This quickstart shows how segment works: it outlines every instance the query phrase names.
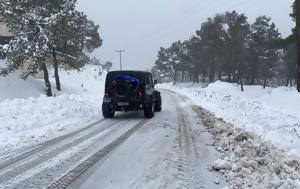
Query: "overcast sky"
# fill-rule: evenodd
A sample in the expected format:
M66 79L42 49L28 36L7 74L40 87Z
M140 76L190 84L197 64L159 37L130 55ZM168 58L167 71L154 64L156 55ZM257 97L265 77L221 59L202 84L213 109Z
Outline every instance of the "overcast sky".
M156 59L158 49L162 46L167 47L174 41L187 39L194 34L194 32L200 28L202 22L218 13L222 13L228 11L236 10L240 13L244 13L249 18L249 22L253 22L257 16L264 15L271 17L281 32L282 36L288 36L294 24L289 16L292 10L291 7L293 0L79 0L78 8L86 13L95 23L100 25L100 33L103 40L103 46L95 51L94 55L103 62L108 60L113 62L115 69L119 68L119 59L115 49L123 49L126 51L123 57L124 69L140 69L144 70L152 67Z

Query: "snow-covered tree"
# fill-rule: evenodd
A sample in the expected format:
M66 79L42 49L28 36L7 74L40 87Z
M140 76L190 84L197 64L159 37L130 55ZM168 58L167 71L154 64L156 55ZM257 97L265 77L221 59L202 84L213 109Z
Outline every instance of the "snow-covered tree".
M172 43L171 47L170 47L166 49L161 47L161 48L158 53L158 58L155 64L157 67L161 72L161 77L171 77L175 84L176 83L178 78L178 74L180 70L181 68L182 70L182 54L180 53L184 53L182 48L182 43L179 41Z
M102 45L102 40L98 32L99 26L95 25L93 21L89 20L85 14L74 9L71 11L67 11L59 15L58 20L51 26L50 30L49 45L51 49L52 55L55 71L56 86L58 90L61 90L59 77L58 72L58 66L59 64L58 57L60 57L60 60L65 60L60 64L64 63L68 67L77 69L81 67L89 61L85 53L86 52L92 53L91 52Z
M233 76L233 81L236 82L240 81L241 83L243 77L245 66L245 58L244 60L246 49L247 40L249 33L250 35L250 26L247 20L247 18L244 14L240 14L235 11L231 12L226 12L224 16L225 21L224 25L226 32L225 42L226 46L225 47L227 56L226 60L227 68ZM229 80L231 80L230 77Z
M206 54L207 49L204 44L200 37L193 36L189 41L187 47L188 45L188 53L190 58L191 64L191 73L193 76L193 81L196 82L200 82L199 78L200 76L201 73L202 75L202 81L205 82L205 79L207 75L208 69L209 56L207 52Z
M265 16L261 16L256 19L255 23L251 25L251 36L249 40L249 44L252 56L254 60L250 65L251 84L254 84L255 79L259 78L263 79L265 84L267 79L272 77L273 72L272 71L278 57L277 54L277 49L272 48L272 44L279 39L280 35L274 23L271 22L271 18Z
M201 41L201 45L202 45L208 55L209 59L208 58L209 64L208 68L209 78L209 82L213 82L218 69L217 68L217 64L221 62L221 58L220 56L224 46L225 40L225 30L223 27L223 19L222 15L218 15L213 18L208 18L206 22L202 23L200 31L196 31L197 36L199 37Z
M45 65L47 60L52 56L55 69L55 77L58 91L61 89L58 73L58 61L57 54L61 57L74 61L66 61L70 67L74 67L88 63L88 58L84 52L91 52L96 48L101 47L102 41L98 32L99 26L95 25L84 13L80 12L75 9L76 4L76 0L61 0L45 1L29 0L25 1L21 0L4 0L0 2L0 12L4 21L7 25L16 35L14 39L8 44L1 47L1 52L5 54L11 61L12 65L16 68L25 62L29 64L28 68L22 77L25 79L30 75L34 73L39 69L44 70L47 93L51 97L51 86L49 80L47 66Z
M113 65L113 63L109 61L107 61L103 64L105 65L102 65L103 69L105 69L108 73L110 71Z
M175 82L178 74L187 72L191 77L188 78L195 82L199 82L202 74L202 82L206 82L208 77L209 82L213 82L217 75L219 80L227 79L228 82L233 82L240 83L242 91L244 83L252 84L256 81L263 81L265 87L268 80L277 77L279 83L278 77L284 78L284 74L288 75L286 80L291 81L295 76L295 53L288 42L294 38L283 40L281 37L274 23L271 22L271 19L265 16L258 17L251 27L245 15L233 11L219 14L212 18L208 18L201 26L200 30L196 31L196 35L193 36L188 40L184 42L174 42L170 48L161 48L158 53L158 58L153 69L154 74L164 77L170 76Z

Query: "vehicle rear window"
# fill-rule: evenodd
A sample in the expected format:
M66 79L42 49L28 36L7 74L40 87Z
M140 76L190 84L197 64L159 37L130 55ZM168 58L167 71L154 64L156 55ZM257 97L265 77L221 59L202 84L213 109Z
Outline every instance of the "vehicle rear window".
M137 78L141 83L141 84L145 85L147 84L151 84L149 73L139 72L125 71L122 71L118 72L111 72L107 74L105 88L110 91L114 78L118 76L129 76Z

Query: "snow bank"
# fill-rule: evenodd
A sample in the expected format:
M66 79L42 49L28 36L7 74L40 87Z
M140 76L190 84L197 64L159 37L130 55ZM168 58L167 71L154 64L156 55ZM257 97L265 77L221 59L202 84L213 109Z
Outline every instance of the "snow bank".
M99 71L103 68L93 65L87 65L79 71L75 70L68 71L60 70L59 74L62 87L62 92L56 91L55 86L55 82L53 70L49 69L50 80L52 87L52 91L54 95L67 94L81 94L94 96L98 96L103 94L104 86L104 80L106 75L106 71L101 75L99 75ZM25 99L30 97L34 97L36 98L45 93L44 90L45 87L44 80L30 77L26 80L20 78L21 72L17 71L14 73L12 73L5 77L0 77L0 102L10 98L10 100L17 99Z
M90 65L86 65L85 67L81 69L81 71L74 70L66 71L61 70L59 74L60 76L62 88L63 93L74 94L81 94L98 97L100 96L102 97L104 93L104 84L106 75L106 71L105 71L101 74L98 73L103 70L100 66ZM52 70L50 72L51 76L52 75L51 79L52 85L53 91L54 89L54 94L61 94L56 91L55 90L55 85L54 74Z
M11 74L5 77L0 77L0 102L5 100L8 99L25 99L31 97L38 97L42 94L44 93L44 83L42 80L38 80L31 77L29 77L26 81L20 78L20 72L16 71L15 73L11 73Z
M20 73L17 71L5 77L0 77L0 150L13 149L18 147L27 146L67 133L85 126L91 121L94 122L96 118L100 120L101 110L101 104L103 95L105 74L98 74L103 68L93 65L87 65L80 71L59 71L62 88L62 92L55 91L55 82L53 70L49 69L50 80L52 84L52 91L55 97L48 98L44 95L44 81L36 78L30 77L25 81L19 77Z
M208 110L216 114L216 116L221 118L237 127L243 128L247 131L254 132L262 137L266 140L270 140L274 144L289 151L288 153L300 155L300 108L300 94L296 92L295 88L280 87L278 88L268 88L264 89L260 86L245 86L245 92L241 92L238 85L222 82L216 82L204 88L200 87L203 85L192 85L191 83L183 85L181 84L175 86L171 84L163 84L159 87L176 91L191 98L195 103Z
M218 119L212 114L203 109L200 108L196 110L202 118L204 127L213 135L215 141L213 145L222 155L221 159L216 160L212 166L211 170L218 171L224 174L232 188L273 188L284 189L288 188L295 189L300 187L300 171L299 173L300 163L299 159L300 158L286 155L284 151L279 150L273 145L264 141L259 137L252 133L246 132L242 129L236 128L220 119Z
M20 78L21 72L17 71L13 72L15 73L8 74L10 75L4 77L0 75L0 102L5 100L8 99L24 98L33 97L37 97L44 93L43 81L35 79L31 77L29 77L25 82L24 80ZM6 60L0 59L0 70L1 68L5 68L7 67L6 62Z
M5 150L5 149L19 147L29 145L43 141L78 129L83 126L100 115L100 100L97 98L93 98L89 96L77 95L66 95L64 94L57 97L50 98L43 95L37 98L6 100L0 103L0 149Z

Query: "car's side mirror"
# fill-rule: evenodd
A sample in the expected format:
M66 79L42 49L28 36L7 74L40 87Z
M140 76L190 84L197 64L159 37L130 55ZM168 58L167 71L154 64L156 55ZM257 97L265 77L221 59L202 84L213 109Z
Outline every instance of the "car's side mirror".
M157 83L157 80L154 80L154 86L157 85L158 81Z

